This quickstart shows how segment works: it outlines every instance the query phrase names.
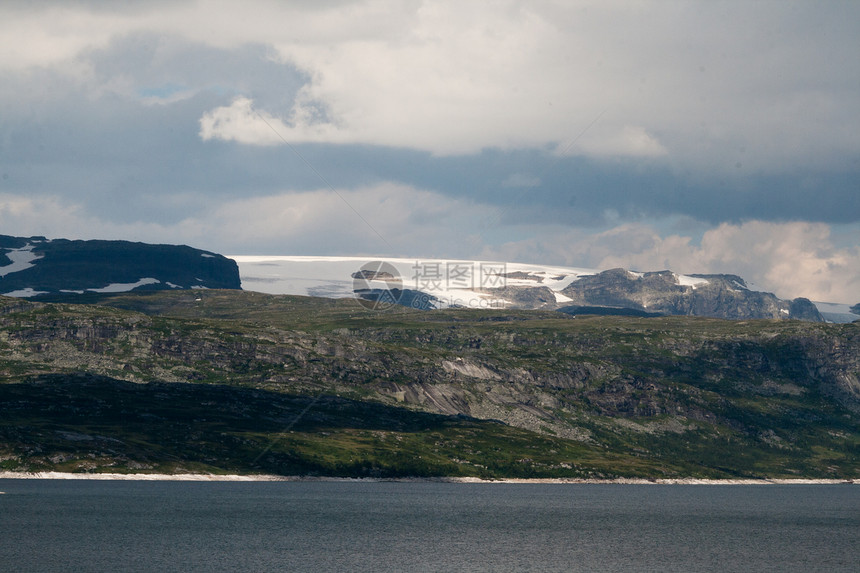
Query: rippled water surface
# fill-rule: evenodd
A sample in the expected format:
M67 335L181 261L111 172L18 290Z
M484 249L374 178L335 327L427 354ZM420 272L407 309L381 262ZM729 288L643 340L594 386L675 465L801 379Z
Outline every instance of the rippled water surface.
M0 480L0 563L0 569L11 571L229 571L829 571L857 571L860 560L860 487L847 485L773 485L759 486L487 484L308 482L253 483Z

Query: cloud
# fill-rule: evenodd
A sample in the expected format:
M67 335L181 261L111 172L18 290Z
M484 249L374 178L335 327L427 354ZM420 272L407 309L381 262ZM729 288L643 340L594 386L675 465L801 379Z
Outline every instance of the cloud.
M0 2L0 190L4 233L187 242L225 251L314 253L379 252L379 240L328 186L328 182L402 254L473 257L486 250L528 261L591 265L618 265L739 273L783 295L848 296L838 285L854 285L856 235L826 236L831 224L855 231L860 220L860 100L856 97L860 67L860 5L853 3L594 1L475 2L374 0L120 3L79 1ZM682 230L665 222L677 219L688 221Z
M313 120L320 112L311 105L297 105L293 107L288 123L264 111L257 111L251 99L241 96L234 99L229 106L222 106L203 114L200 120L200 137L205 141L215 139L253 145L275 145L297 142L305 143L309 142L340 143L347 142L344 134L339 133L337 127L328 123L318 123Z
M189 244L232 254L322 254L473 258L603 269L621 267L645 271L670 269L682 273L728 273L741 275L757 289L772 292L784 298L804 297L821 301L856 303L860 289L860 246L835 246L828 224L751 222L737 225L723 224L707 229L698 242L690 235L662 232L652 225L624 223L597 233L555 225L532 225L504 231L501 236L521 238L505 241L491 232L481 236L474 232L494 211L467 200L452 200L433 192L392 183L384 183L366 188L293 192L229 201L207 207L175 223L119 223L92 216L84 208L57 197L30 199L0 194L0 225L8 234L74 238L105 238Z
M431 192L393 183L383 183L373 186L354 189L323 189L259 196L202 205L194 213L171 223L133 222L118 222L95 216L81 206L57 196L29 199L14 195L0 195L0 225L4 233L23 236L42 235L52 238L101 238L190 244L233 254L377 254L392 256L465 256L480 249L480 239L469 234L474 221L486 213L488 208L466 200L453 200Z
M860 107L846 77L857 77L860 67L844 50L857 44L857 29L846 21L848 4L824 11L796 5L786 8L768 4L608 3L505 3L493 10L481 10L471 3L436 2L392 17L400 25L382 28L371 39L332 29L329 43L275 42L283 59L308 72L311 80L303 91L302 102L316 102L331 113L319 126L337 127L338 138L375 144L414 147L442 155L474 152L485 147L517 148L567 141L605 109L605 117L579 139L571 153L605 156L665 156L682 165L731 172L740 161L748 171L770 171L789 159L816 166L855 157L860 147L857 131ZM792 32L804 28L804 42Z
M468 233L475 219L486 212L486 208L466 200L451 200L435 193L393 183L381 183L375 186L353 189L325 189L302 192L293 192L228 202L196 218L196 224L203 226L200 233L218 235L235 253L256 254L383 254L391 256L431 256L456 252L462 256L476 245Z
M177 242L186 242L183 235L171 232L171 226L152 222L120 223L102 219L93 215L80 205L57 196L26 198L16 195L0 194L0 226L5 234L16 236L44 236L50 238L89 239L109 239L143 241L163 243L159 238L171 238ZM197 242L202 247L206 242ZM195 237L200 241L203 237Z
M547 234L485 250L483 256L526 261L535 256L550 262L588 268L606 269L620 267L644 271L671 270L681 273L717 274L724 273L742 276L757 289L772 292L783 298L807 297L812 300L851 303L860 296L860 246L837 247L831 239L830 226L822 224L750 221L742 224L721 224L706 230L699 242L682 234L663 234L651 225L625 223L601 232L589 234L578 230L555 229Z
M504 187L523 188L530 188L539 186L542 182L538 177L524 173L511 173L500 185Z
M631 126L627 125L614 133L604 133L602 137L596 137L588 138L581 148L590 155L598 156L621 157L659 157L668 155L668 151L656 138L651 135L641 126Z
M282 137L278 134L288 134L290 128L281 121L264 112L258 112L252 108L252 100L242 97L238 97L228 106L219 107L203 115L200 121L200 137L205 141L213 139L217 139L255 145L274 145L283 143Z
M732 172L740 165L749 172L772 172L788 163L819 167L852 163L860 152L860 105L857 94L860 6L849 2L828 5L730 2L501 2L489 9L483 2L370 0L362 2L298 3L256 2L251 6L220 2L139 4L130 9L110 9L98 3L14 5L0 9L0 35L8 49L0 51L0 69L63 68L79 62L82 55L134 34L149 34L230 51L252 44L268 46L273 60L306 73L306 83L294 98L279 104L258 101L252 84L238 95L254 100L257 110L292 126L288 139L293 142L348 142L419 149L442 155L474 153L488 147L511 149L564 144L605 110L605 116L576 142L570 153L589 156L658 157L678 168ZM223 113L223 103L200 113Z

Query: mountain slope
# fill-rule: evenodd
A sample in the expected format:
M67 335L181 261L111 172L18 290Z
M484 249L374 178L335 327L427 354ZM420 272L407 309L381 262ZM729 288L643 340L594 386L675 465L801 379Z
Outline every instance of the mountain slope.
M730 477L860 477L860 325L778 321L731 321L683 317L638 318L621 316L574 318L554 312L462 309L429 313L395 307L384 313L367 310L354 301L266 295L236 290L102 295L98 306L47 304L0 298L0 380L6 383L0 407L16 416L2 420L2 466L8 469L47 468L132 471L138 466L223 471L360 475L607 476L612 475ZM375 427L367 416L401 420L392 426ZM277 443L271 462L263 454L270 443ZM181 427L175 440L155 439ZM135 420L134 431L117 423L118 419ZM85 398L102 406L74 405ZM200 443L194 455L184 443Z
M81 294L91 292L121 292L133 290L146 290L212 288L240 289L238 268L235 262L220 255L186 246L145 244L122 241L47 239L40 237L21 238L0 235L0 293L8 296L33 297L42 295Z

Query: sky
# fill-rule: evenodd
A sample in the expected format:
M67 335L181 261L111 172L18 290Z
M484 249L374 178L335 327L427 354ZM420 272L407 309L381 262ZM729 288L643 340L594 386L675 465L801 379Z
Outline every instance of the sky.
M860 297L860 2L583 0L477 1L348 0L246 1L5 1L0 4L0 233L21 236L116 239L190 245L227 254L339 255L498 260L580 267L737 274L777 296L854 304Z

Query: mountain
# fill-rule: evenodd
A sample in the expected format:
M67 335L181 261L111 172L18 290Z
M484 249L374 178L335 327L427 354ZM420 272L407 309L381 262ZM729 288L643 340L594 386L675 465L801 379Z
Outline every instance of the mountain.
M807 299L799 298L792 301L784 301L769 293L750 290L742 278L734 275L703 275L699 274L682 277L669 271L637 273L618 268L606 271L579 279L562 290L562 294L571 299L572 304L626 308L669 315L701 316L731 319L786 318L819 322L823 320L816 307Z
M356 257L228 257L186 246L158 245L120 241L88 241L0 236L0 294L18 297L49 299L135 290L197 289L204 288L248 289L273 294L298 294L311 296L360 298L373 307L382 308L395 304L421 309L461 308L562 310L568 313L595 312L599 314L682 315L737 319L765 318L825 321L815 304L805 299L781 300L772 294L751 289L742 278L732 275L680 275L669 271L635 272L622 269L598 270L513 263L434 259L395 259L373 260ZM853 315L846 310L828 315L828 320L849 321Z
M136 290L191 289L213 288L226 289L240 289L239 271L235 262L218 254L185 246L159 245L123 241L47 239L43 237L24 238L0 235L0 294L19 297L30 297L130 291Z
M548 477L860 478L860 325L761 320L730 321L696 317L576 316L542 310L454 309L426 312L395 305L382 312L355 300L270 295L239 290L166 291L93 294L88 305L43 303L0 296L0 470L28 471L273 473L282 475Z
M783 300L770 293L754 290L740 277L733 275L681 275L670 271L636 272L621 269L601 270L496 262L432 259L374 259L353 257L235 256L246 289L273 294L294 294L337 298L358 297L377 302L381 300L419 308L536 309L605 314L676 315L701 316L730 319L796 319L817 322L824 320L816 305L806 299ZM377 273L384 265L385 275Z

